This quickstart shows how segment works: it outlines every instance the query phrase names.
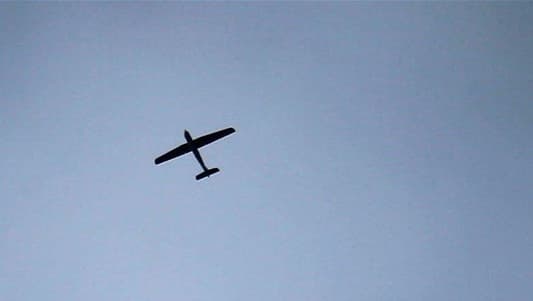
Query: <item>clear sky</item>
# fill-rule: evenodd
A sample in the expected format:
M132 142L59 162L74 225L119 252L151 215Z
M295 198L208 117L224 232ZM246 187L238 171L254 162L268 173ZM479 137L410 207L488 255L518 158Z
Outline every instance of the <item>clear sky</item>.
M55 3L0 3L0 300L17 301L97 300L102 301L137 300L349 300L533 300L533 3L355 3ZM221 168L221 172L197 183L194 178L201 170L191 154L156 167L153 158L184 142L184 128L195 137L231 125L238 132L201 150L208 166Z

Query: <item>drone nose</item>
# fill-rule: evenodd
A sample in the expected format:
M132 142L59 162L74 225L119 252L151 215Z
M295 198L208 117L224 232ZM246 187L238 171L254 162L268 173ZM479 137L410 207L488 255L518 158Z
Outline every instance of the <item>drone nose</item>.
M184 130L184 135L187 141L192 140L190 133L186 130Z

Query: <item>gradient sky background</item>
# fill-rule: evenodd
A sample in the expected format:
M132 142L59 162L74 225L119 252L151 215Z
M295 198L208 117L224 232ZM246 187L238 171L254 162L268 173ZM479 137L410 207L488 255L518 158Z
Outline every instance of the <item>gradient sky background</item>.
M91 4L0 3L0 171L0 301L121 300L533 300L533 3L305 3L225 4L221 3ZM191 155L154 167L153 158L184 142L184 128L196 136L229 126L236 127L237 133L203 149L202 153L209 167L220 167L221 173L198 183L193 177L201 170Z

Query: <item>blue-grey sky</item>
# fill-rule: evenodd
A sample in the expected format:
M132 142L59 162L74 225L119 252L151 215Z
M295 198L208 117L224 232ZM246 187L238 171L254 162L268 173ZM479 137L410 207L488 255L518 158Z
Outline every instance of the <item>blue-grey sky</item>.
M531 300L533 296L533 138L533 4L529 3L362 3L0 3L0 188L0 301L100 300L351 300ZM196 136L229 126L236 127L237 133L202 150L208 167L220 167L221 173L197 183L193 177L201 171L191 154L156 167L152 159L184 141L184 128Z

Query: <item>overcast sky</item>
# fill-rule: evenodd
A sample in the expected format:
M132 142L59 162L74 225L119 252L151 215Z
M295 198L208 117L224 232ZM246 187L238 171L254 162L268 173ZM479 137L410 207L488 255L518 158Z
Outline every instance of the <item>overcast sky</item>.
M282 3L0 3L0 301L229 300L421 300L533 300L533 3ZM219 167L222 172L198 182L193 178L202 170L191 154L155 167L153 158L184 142L183 129L197 136L232 125L238 132L201 150L208 167Z

